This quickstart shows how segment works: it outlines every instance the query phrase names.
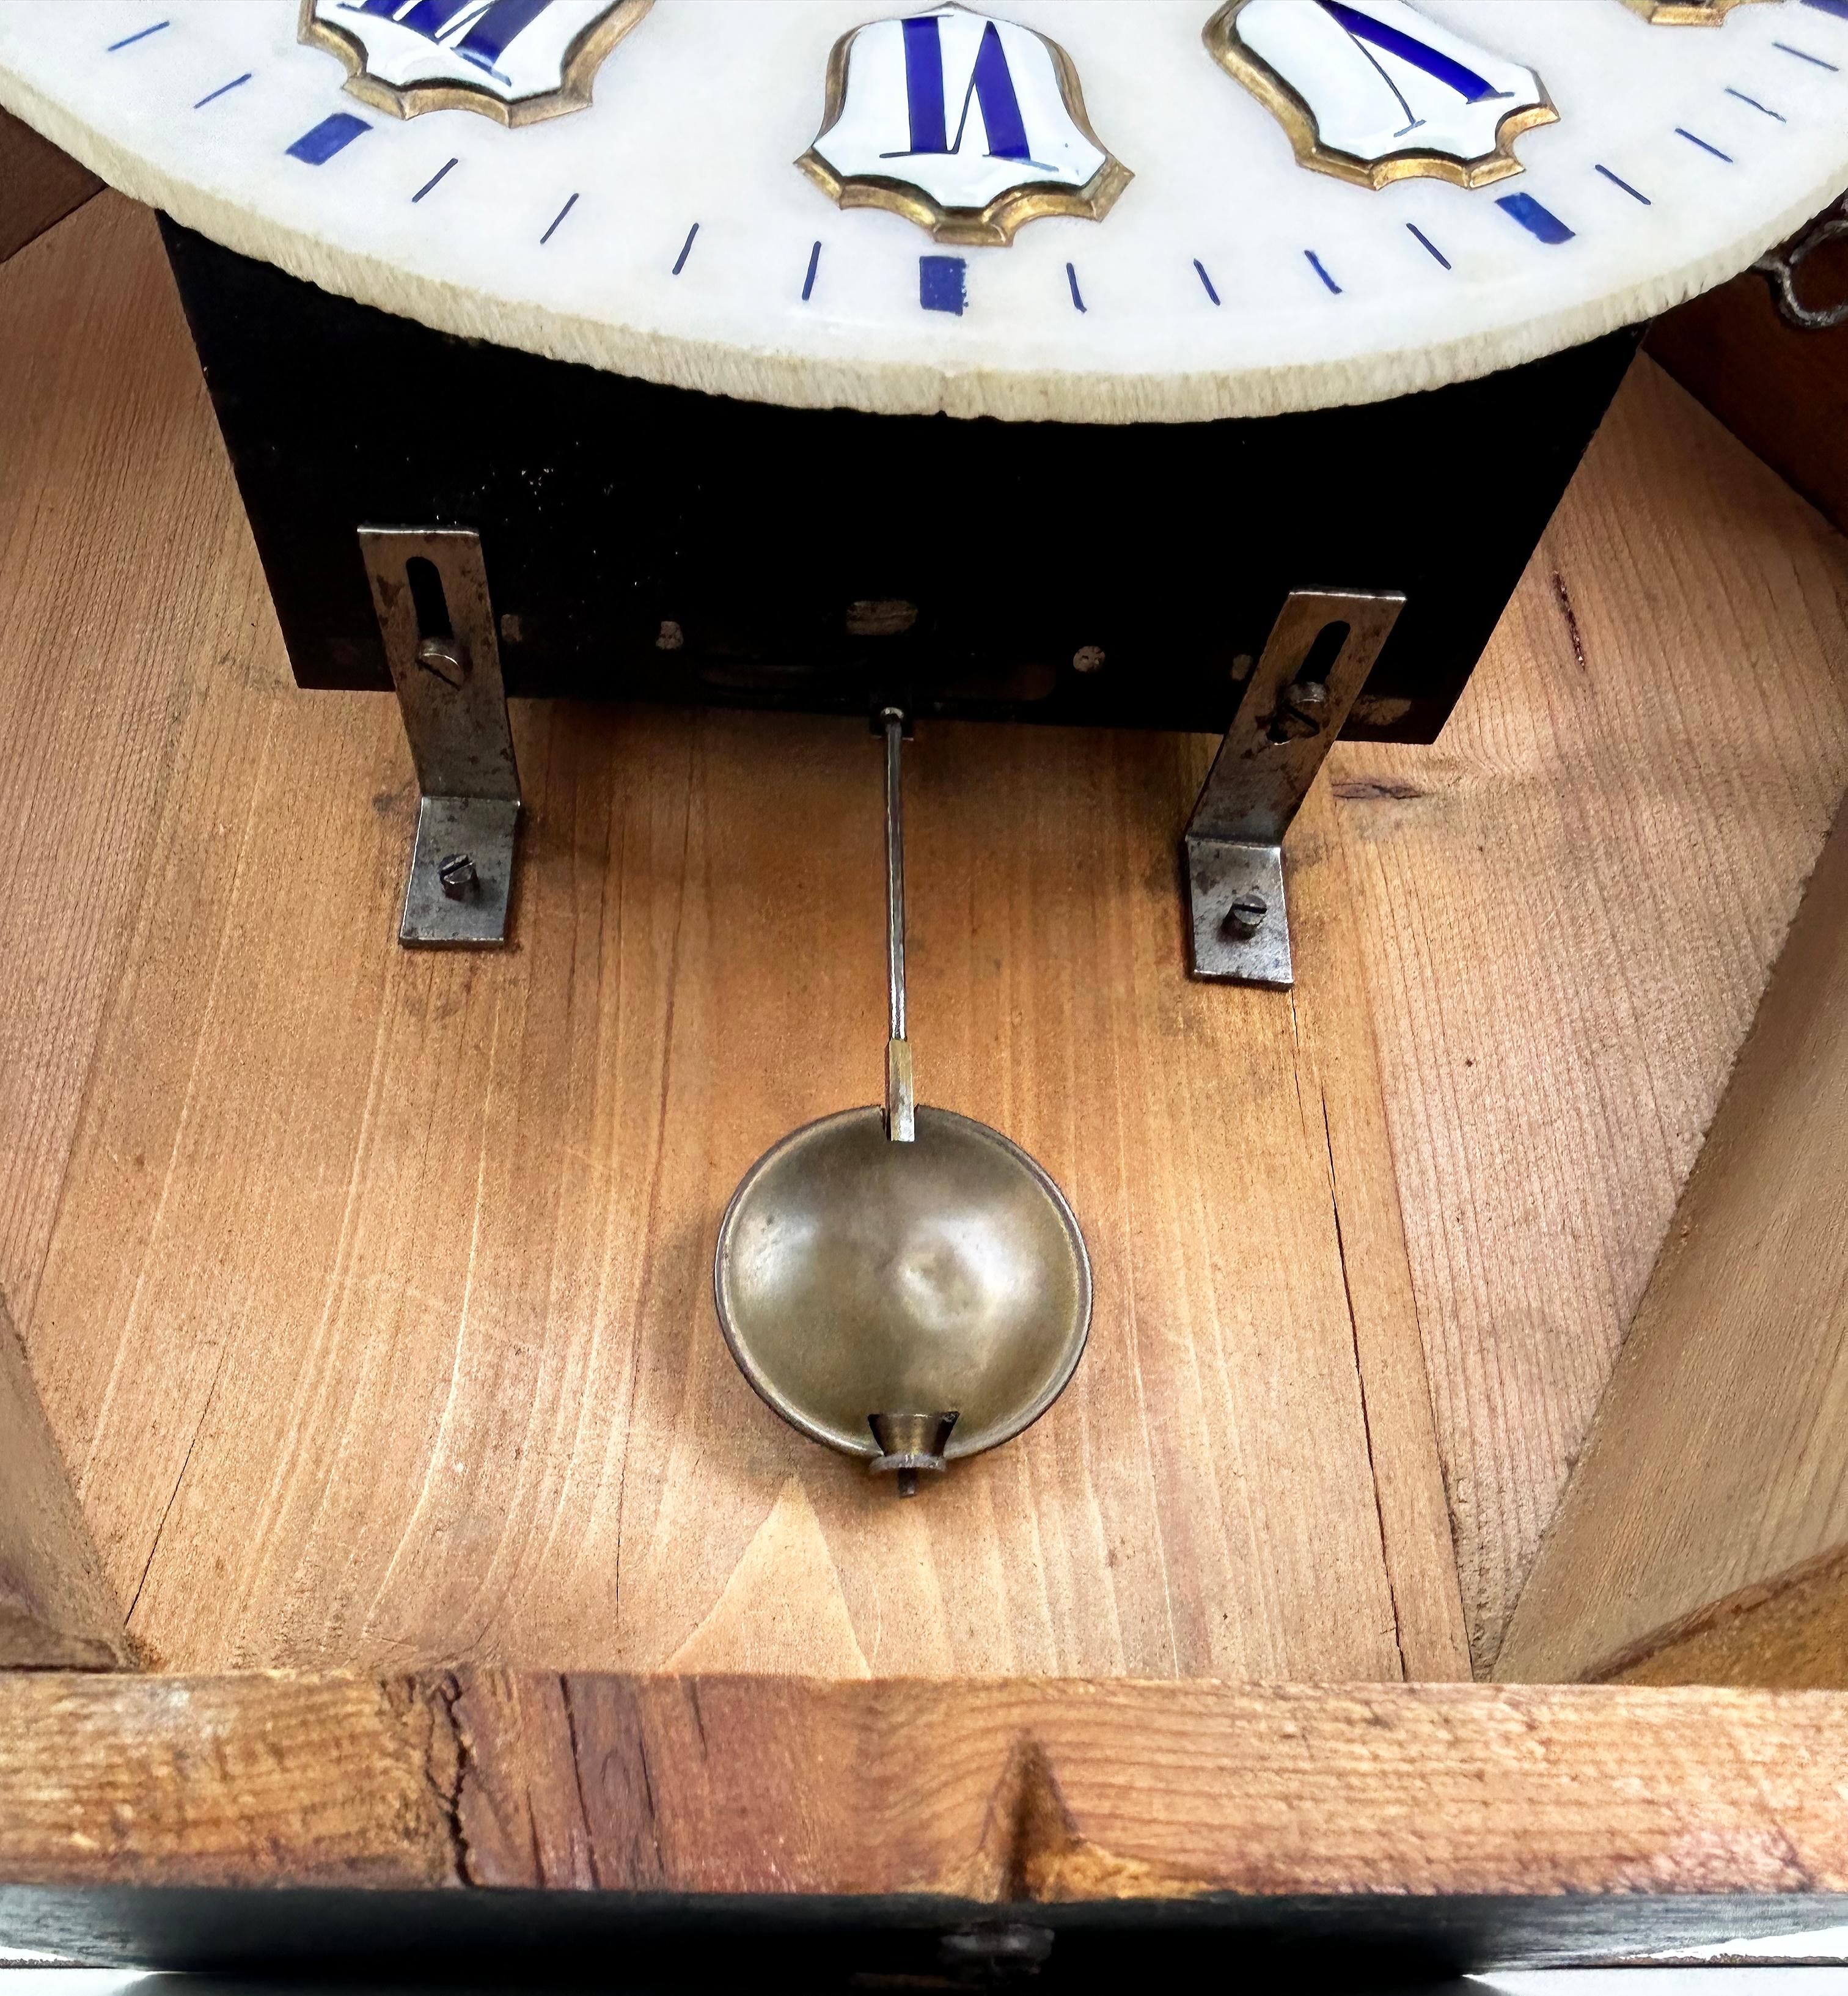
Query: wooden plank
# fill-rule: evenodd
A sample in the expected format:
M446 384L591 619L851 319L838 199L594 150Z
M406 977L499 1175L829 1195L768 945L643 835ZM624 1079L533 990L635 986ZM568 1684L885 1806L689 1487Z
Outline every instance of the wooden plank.
M1840 1688L1848 1674L1848 1547L1837 1547L1769 1580L1749 1586L1646 1636L1608 1660L1593 1674L1601 1681L1658 1685L1703 1684L1798 1689Z
M38 1672L0 1676L0 1877L9 1883L432 1886L453 1876L442 1784L453 1779L455 1734L440 1722L440 1700L403 1685L342 1678L313 1681L81 1677Z
M102 182L75 161L8 112L0 109L0 264L98 191Z
M1371 1004L1361 956L1352 945L1356 897L1337 804L1326 781L1313 790L1290 834L1290 913L1298 982L1292 999L1300 1048L1306 1048L1315 1087L1305 1100L1305 1119L1323 1122L1382 1543L1392 1592L1395 1636L1406 1678L1413 1681L1468 1680L1472 1671L1414 1287L1392 1164Z
M626 1678L473 1671L411 1681L292 1678L0 1679L0 1886L17 1908L24 1888L120 1896L125 1888L291 1888L215 1915L235 1922L318 1887L392 1890L394 1922L430 1920L401 1894L436 1886L510 1888L654 1908L724 1896L735 1919L820 1900L861 1901L862 1919L952 1923L986 1907L1028 1908L1055 1931L1079 1910L1116 1901L1146 1929L1167 1908L1258 1932L1304 1920L1326 1939L1367 1919L1451 1933L1465 1959L1505 1924L1533 1954L1593 1953L1657 1936L1822 1924L1848 1910L1848 1699L1712 1691L1000 1682L824 1684L809 1678ZM535 1899L447 1891L435 1900L496 1898L515 1909L523 1946L560 1930ZM327 1901L305 1899L325 1929Z
M1848 1891L1848 1701L1723 1692L1016 1683L964 1685L514 1677L464 1676L453 1717L470 1744L456 1805L467 1875L479 1884L704 1892L940 1894L992 1904L1259 1894Z
M1647 361L1633 370L1443 740L1428 751L1343 745L1330 762L1379 1038L1388 1117L1477 1668L1489 1667L1526 1568L1580 1448L1674 1208L1848 776L1848 549L1833 532Z
M883 1033L878 760L863 728L841 723L546 707L516 716L530 809L514 949L494 958L403 953L393 930L415 793L387 700L295 693L244 558L235 494L220 484L216 542L236 535L251 632L228 654L190 622L172 636L185 704L40 1286L22 1327L134 1635L162 1667L496 1660L762 1669L1393 1677L1402 1669L1321 1117L1287 1000L1186 982L1172 856L1207 747L1185 739L933 728L911 761L913 1025L925 1096L991 1120L1027 1144L1067 1189L1090 1235L1099 1297L1090 1351L1075 1388L1031 1436L910 1505L784 1430L750 1395L718 1338L709 1294L712 1237L726 1196L752 1158L794 1122L876 1093Z
M0 877L5 880L0 985L0 1284L29 1340L35 1296L101 1018L137 921L157 807L191 697L186 668L203 660L233 674L254 630L272 626L243 520L226 504L225 463L171 286L142 211L109 194L15 258L0 274L0 348L9 357L9 391L0 401Z
M0 1299L0 1669L111 1669L129 1663L119 1606L107 1588L98 1557L33 1386L26 1358L3 1300Z
M1848 1213L1842 1139L1848 1123L1848 817L1831 835L1669 1234L1585 1450L1509 1629L1497 1673L1513 1678L1578 1677L1606 1667L1665 1626L1797 1567L1848 1553ZM1753 1640L1763 1608L1707 1619L1702 1642L1690 1649L1685 1629L1667 1643L1716 1666L1729 1636L1740 1649L1729 1674L1777 1668L1788 1647ZM1842 1577L1822 1581L1812 1565L1802 1619L1812 1622ZM1848 1649L1837 1649L1819 1681L1848 1684Z
M1065 1185L1090 1230L1100 1298L1090 1353L1072 1392L1020 1446L971 1466L914 1506L784 1430L749 1393L716 1337L708 1287L713 1230L735 1178L782 1128L873 1088L879 1041L877 767L863 728L549 710L523 731L532 834L515 952L473 962L398 952L391 910L413 799L385 703L275 694L253 728L216 719L208 690L197 717L239 746L170 798L146 936L107 1030L40 1299L34 1357L81 1451L84 1493L136 1634L169 1666L497 1656L762 1668L1383 1675L1399 1669L1321 1129L1304 1127L1288 1004L1186 986L1167 846L1198 769L1189 744L934 731L913 760L912 1010L925 1095L1009 1128ZM208 883L188 827L231 824Z
M1781 319L1764 279L1750 274L1685 305L1657 322L1648 339L1649 353L1755 453L1843 530L1848 532L1848 325L1826 332L1795 330ZM1839 247L1819 254L1803 267L1803 296L1822 301L1847 295L1848 252Z

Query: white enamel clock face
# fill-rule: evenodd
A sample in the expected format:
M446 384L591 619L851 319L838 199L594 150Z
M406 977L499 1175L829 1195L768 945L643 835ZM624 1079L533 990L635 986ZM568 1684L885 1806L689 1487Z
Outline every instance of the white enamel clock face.
M1193 419L1365 401L1488 372L1645 318L1737 271L1848 186L1848 0L1020 0L906 10L866 0L0 0L0 101L115 184L217 239L339 292L449 330L677 384L794 404L1088 422Z

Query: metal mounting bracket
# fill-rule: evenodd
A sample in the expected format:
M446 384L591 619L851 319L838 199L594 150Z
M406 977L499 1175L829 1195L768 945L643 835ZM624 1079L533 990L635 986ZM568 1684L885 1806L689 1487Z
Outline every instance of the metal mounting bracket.
M470 529L360 528L359 539L422 796L398 938L404 947L494 947L505 945L521 797L494 624L479 537Z
M1282 862L1282 841L1405 604L1397 594L1297 591L1286 600L1196 804L1185 837L1192 974L1198 977L1289 989L1293 979ZM1324 662L1338 635L1340 649Z

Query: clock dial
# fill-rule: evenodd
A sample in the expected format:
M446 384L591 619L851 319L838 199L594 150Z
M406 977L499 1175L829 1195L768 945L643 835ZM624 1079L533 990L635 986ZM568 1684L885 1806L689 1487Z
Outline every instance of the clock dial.
M664 382L789 404L1099 422L1195 419L1368 401L1489 372L1636 322L1737 272L1848 186L1848 0L1741 0L1704 33L1664 28L1620 0L1018 0L897 11L866 0L123 0L0 6L0 101L115 184L210 236L334 291L452 331ZM355 383L356 393L415 393L415 384Z

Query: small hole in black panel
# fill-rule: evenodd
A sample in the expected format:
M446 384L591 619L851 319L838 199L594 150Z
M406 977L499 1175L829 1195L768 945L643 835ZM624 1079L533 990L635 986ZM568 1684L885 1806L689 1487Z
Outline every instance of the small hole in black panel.
M440 574L431 559L420 556L410 558L406 563L406 577L411 594L420 638L449 638L454 636Z

